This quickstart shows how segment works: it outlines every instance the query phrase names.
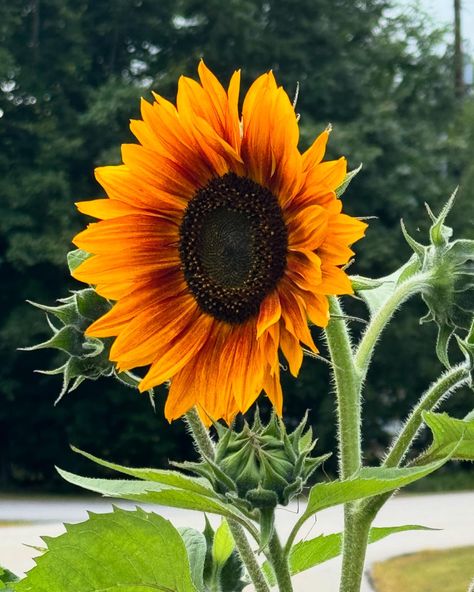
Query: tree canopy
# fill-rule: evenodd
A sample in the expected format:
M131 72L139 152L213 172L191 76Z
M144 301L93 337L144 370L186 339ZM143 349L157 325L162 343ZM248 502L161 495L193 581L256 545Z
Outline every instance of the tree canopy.
M50 353L20 354L15 349L36 342L45 334L45 319L25 303L26 298L50 304L76 286L68 275L65 260L71 238L83 223L75 211L73 202L99 196L100 190L93 177L94 166L120 162L119 144L132 140L127 120L138 116L140 95L151 100L151 89L173 100L179 74L194 76L201 56L220 78L227 81L234 69L242 68L244 85L270 68L291 96L300 87L297 109L301 116L302 148L331 121L334 127L330 145L331 155L347 155L351 169L363 162L365 166L344 197L349 213L374 216L367 237L357 248L356 272L386 276L409 254L398 227L402 216L414 232L428 228L423 201L438 209L462 178L466 184L458 203L457 228L468 229L468 217L462 214L472 205L472 166L466 154L472 149L474 124L472 103L461 108L453 93L453 58L444 36L422 14L399 15L390 0L210 0L204 3L193 0L118 0L112 3L83 0L0 0L0 139L0 260L2 321L0 328L0 435L0 485L52 483L55 463L77 468L78 461L65 452L67 442L128 464L165 463L168 458L182 458L187 446L181 425L166 426L160 410L154 415L146 398L110 382L87 383L53 409L59 387L57 378L33 374L33 369L53 367ZM387 427L410 409L410 394L422 391L436 373L438 362L424 353L424 340L435 338L429 327L420 330L407 315L397 333L388 331L384 345L392 351L390 367L375 364L367 406L376 401L374 415L365 429L375 454L390 435ZM308 407L323 451L333 448L333 402L324 365L307 359L300 381L285 377L286 414L296 418ZM164 390L157 398L161 407ZM404 370L415 365L413 374Z

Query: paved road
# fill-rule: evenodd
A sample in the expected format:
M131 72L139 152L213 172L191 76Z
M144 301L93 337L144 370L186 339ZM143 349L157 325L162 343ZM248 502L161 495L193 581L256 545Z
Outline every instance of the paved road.
M391 526L405 524L420 524L440 529L434 532L415 531L396 534L369 547L367 564L393 556L429 548L445 548L468 545L474 545L474 492L452 494L401 496L390 500L377 517L376 526ZM65 531L60 522L77 522L87 519L86 509L97 513L111 511L111 501L98 498L65 499L61 498L0 498L0 521L13 520L43 521L35 525L6 527L0 529L0 564L20 575L35 565L32 559L38 552L24 544L41 546L40 534L54 536ZM337 592L340 566L340 559L335 559L295 577L295 592ZM322 533L338 532L342 527L342 507L335 507L319 514L316 521L307 523L300 533L302 537L312 537ZM202 516L195 512L154 507L177 526L191 526L203 528ZM287 535L303 507L292 506L278 511L278 528L283 538ZM363 585L362 592L372 592L367 577ZM120 501L116 504L125 508L133 508L135 504ZM148 510L153 506L143 506Z

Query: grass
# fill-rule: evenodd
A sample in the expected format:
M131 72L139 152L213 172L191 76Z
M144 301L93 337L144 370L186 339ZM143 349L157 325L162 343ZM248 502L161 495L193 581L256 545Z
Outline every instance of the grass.
M18 520L13 520L11 521L0 521L0 528L2 527L17 526L21 526L31 524L31 522Z
M375 563L372 569L371 575L374 588L378 592L468 592L469 586L474 577L474 546L443 550L429 550L414 554L400 556L383 562Z

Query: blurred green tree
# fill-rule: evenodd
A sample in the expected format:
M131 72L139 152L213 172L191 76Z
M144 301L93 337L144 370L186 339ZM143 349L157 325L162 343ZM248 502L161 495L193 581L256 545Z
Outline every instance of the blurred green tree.
M132 139L126 128L127 119L138 116L139 95L149 98L151 87L172 100L180 73L194 76L200 56L225 81L238 66L243 68L244 87L260 73L271 68L291 95L300 83L299 106L303 146L331 121L334 126L330 154L347 154L352 169L362 161L365 166L344 199L351 214L379 216L370 225L367 239L358 246L357 273L380 275L388 274L409 255L399 231L399 219L404 216L411 229L427 229L423 202L428 201L436 210L464 174L470 180L466 152L469 141L462 124L451 124L460 113L453 94L452 57L443 37L421 14L399 15L390 0L209 0L204 3L197 0L118 0L114 2L78 0L0 0L0 129L2 150L0 154L0 258L2 321L0 329L0 394L0 484L51 483L54 463L80 470L80 461L65 451L67 441L127 464L163 464L168 457L182 458L187 447L180 424L166 428L160 412L153 416L147 400L111 382L88 383L54 409L52 405L58 389L57 379L32 374L34 368L52 367L48 353L18 354L14 348L38 341L45 327L42 317L23 302L27 298L49 303L75 286L66 272L65 257L72 236L83 223L74 212L73 201L96 196L100 190L93 179L93 167L120 161L119 144ZM439 368L436 359L425 356L425 339L433 339L429 328L420 331L407 313L398 328L387 333L384 343L390 355L374 367L367 402L366 439L374 456L390 435L390 427L410 408L410 395L423 389ZM286 415L296 420L308 406L323 450L333 449L333 400L329 393L325 366L307 359L299 382L285 376ZM462 193L458 209L461 213L470 196ZM468 226L462 213L456 223L460 231ZM413 372L406 372L413 360L418 360ZM359 313L357 301L348 305Z

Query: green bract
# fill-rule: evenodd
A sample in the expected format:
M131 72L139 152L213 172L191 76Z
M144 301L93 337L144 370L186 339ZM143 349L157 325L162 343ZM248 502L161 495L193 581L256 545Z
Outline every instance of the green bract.
M446 218L452 207L455 196L455 192L442 210L438 217L434 216L428 206L427 208L433 224L430 229L430 244L426 246L420 244L408 234L402 223L402 229L407 242L414 251L417 257L421 272L429 278L422 291L422 297L429 309L427 315L420 322L434 321L438 326L438 336L436 350L439 359L446 367L450 366L447 350L450 338L459 330L468 331L470 327L474 310L474 240L462 239L451 241L453 230L444 224Z

